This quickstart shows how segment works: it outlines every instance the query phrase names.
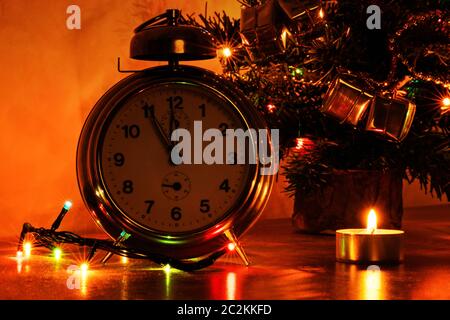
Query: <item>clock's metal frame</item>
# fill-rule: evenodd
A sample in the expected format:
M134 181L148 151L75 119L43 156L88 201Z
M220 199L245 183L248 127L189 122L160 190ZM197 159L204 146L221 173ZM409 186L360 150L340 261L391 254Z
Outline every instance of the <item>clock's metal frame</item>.
M243 190L248 190L248 194L242 196L223 219L216 224L205 229L196 232L176 233L159 232L155 230L150 230L127 216L114 202L102 178L100 155L102 143L102 136L112 113L128 99L139 92L153 85L165 83L185 83L201 86L224 99L233 106L250 128L259 129L266 129L266 123L245 97L241 91L228 81L217 75L204 69L190 66L165 66L147 69L133 74L113 86L96 104L89 115L84 125L79 141L77 151L77 174L79 187L84 201L95 221L112 238L117 239L123 230L132 235L127 241L129 245L144 248L151 252L168 256L177 259L193 259L205 256L224 249L229 241L230 235L239 237L252 226L261 213L269 197L273 181L273 175L260 175L260 167L258 163L250 166L249 180Z

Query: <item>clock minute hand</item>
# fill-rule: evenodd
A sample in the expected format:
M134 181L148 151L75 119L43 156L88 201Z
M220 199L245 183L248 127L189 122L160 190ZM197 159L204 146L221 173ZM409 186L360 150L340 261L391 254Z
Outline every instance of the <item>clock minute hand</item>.
M153 112L151 112L151 118L153 126L156 128L161 141L166 148L166 149L168 153L168 161L169 165L173 166L174 164L171 157L171 152L174 145L170 139L165 133L163 128L159 121L157 120L155 115L153 110Z
M155 127L162 142L167 148L170 151L173 146L173 145L169 138L165 133L163 128L160 123L156 118L154 112L152 112L150 117L153 125Z

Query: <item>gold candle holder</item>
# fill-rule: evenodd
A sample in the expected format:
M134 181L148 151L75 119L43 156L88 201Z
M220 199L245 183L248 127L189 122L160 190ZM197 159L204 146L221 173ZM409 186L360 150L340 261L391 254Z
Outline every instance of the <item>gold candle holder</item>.
M369 213L367 229L342 229L336 231L336 260L340 262L360 264L397 264L403 262L403 244L404 232L400 230L381 229L377 229L376 224L376 215L373 209Z

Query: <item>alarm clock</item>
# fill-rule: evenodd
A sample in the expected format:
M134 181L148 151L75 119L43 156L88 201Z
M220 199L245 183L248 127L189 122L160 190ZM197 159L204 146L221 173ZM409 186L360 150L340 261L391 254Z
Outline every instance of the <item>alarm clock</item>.
M88 116L80 136L77 151L77 178L82 197L96 223L112 238L122 245L189 264L212 256L218 257L232 246L247 265L248 260L238 240L255 222L266 204L272 187L273 176L260 174L260 163L208 164L174 164L171 158L173 143L170 138L174 129L183 128L192 132L195 121L201 121L203 129L217 128L223 131L225 140L226 129L267 128L266 123L255 108L235 85L217 74L201 68L179 64L179 61L210 59L216 57L216 48L213 37L204 29L179 23L182 18L179 10L169 10L164 14L154 18L137 27L131 43L130 56L134 59L153 61L168 61L169 65L156 67L134 72L112 87L96 104Z

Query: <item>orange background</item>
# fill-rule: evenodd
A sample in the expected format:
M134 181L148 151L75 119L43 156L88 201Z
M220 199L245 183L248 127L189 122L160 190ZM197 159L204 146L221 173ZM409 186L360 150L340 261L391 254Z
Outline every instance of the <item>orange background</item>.
M146 19L159 13L170 7L181 8L185 13L204 12L205 0L176 1L150 0L75 0L71 1L37 0L20 1L14 0L0 0L0 66L0 95L2 104L0 108L0 153L1 157L0 176L0 236L18 234L20 226L26 220L34 225L50 226L65 199L72 199L75 203L73 211L62 227L76 230L93 228L93 224L85 210L78 191L75 172L75 156L78 137L84 120L92 106L106 90L124 76L116 71L116 58L121 56L124 67L135 68L147 67L152 64L128 60L128 50L133 28ZM278 183L263 217L269 218L290 216L293 202L281 193L283 185ZM414 184L405 188L404 200L406 206L428 205L439 203L436 199L423 195ZM213 0L208 2L209 13L224 10L231 15L239 17L239 4L234 0ZM66 25L66 9L71 3L81 7L81 30L67 30ZM219 72L220 66L216 60L196 64Z

